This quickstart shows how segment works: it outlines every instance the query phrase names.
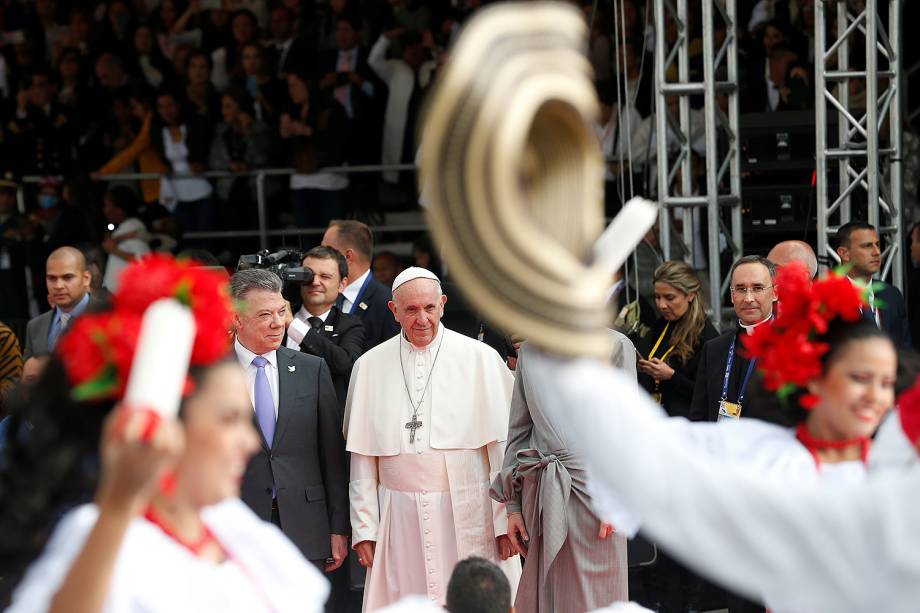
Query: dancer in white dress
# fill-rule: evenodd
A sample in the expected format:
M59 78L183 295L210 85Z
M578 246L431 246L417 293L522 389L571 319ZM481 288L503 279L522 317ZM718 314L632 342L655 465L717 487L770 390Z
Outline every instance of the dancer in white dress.
M196 341L191 352L195 367L185 388L193 391L182 402L179 419L161 418L157 412L119 405L105 417L101 434L100 473L93 504L79 506L63 516L39 559L31 566L14 593L10 612L202 612L321 611L329 589L326 581L275 526L260 521L236 496L249 459L259 446L244 374L234 360L218 359L228 348L224 314L230 312L226 282L180 264L160 262L147 281L148 299L171 295L178 288L207 308L212 318L198 318ZM30 407L36 430L14 445L18 453L2 475L0 485L12 500L26 500L29 494L10 486L17 474L48 476L46 483L35 483L33 494L45 487L59 491L48 500L65 500L52 465L39 470L23 459L44 434L37 429L58 426L53 444L64 451L74 464L91 464L84 442L100 440L98 417L121 398L125 374L138 346L137 328L129 324L138 305L137 287L127 282L134 302L117 293L112 313L85 316L61 341L61 355L55 356L41 385L48 395L36 398ZM66 427L67 418L85 411L85 428ZM97 373L115 372L115 386L98 386ZM14 551L15 538L9 538L2 548ZM7 514L0 517L3 526L14 525ZM150 373L159 386L165 385L158 373ZM180 372L175 389L181 389L183 377ZM51 452L41 459L60 460ZM102 366L98 371L82 362Z

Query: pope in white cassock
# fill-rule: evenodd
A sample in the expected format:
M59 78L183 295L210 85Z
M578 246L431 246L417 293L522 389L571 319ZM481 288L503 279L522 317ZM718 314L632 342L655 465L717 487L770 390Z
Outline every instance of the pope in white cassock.
M496 352L488 346L440 326L446 300L437 277L428 270L412 267L401 273L393 282L393 300L389 305L403 332L369 351L356 362L349 385L344 426L347 449L351 454L350 500L353 541L360 563L368 569L364 597L364 611L372 611L390 605L408 594L420 594L443 606L450 576L456 562L474 555L497 562L508 576L514 595L520 574L519 559L512 557L504 505L489 499L490 481L501 471L514 378Z

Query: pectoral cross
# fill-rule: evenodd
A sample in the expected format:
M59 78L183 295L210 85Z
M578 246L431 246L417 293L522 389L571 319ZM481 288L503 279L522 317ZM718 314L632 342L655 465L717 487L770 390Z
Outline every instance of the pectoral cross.
M423 426L423 422L419 421L416 415L413 415L411 421L405 424L405 429L410 430L410 443L414 443L415 438L416 430Z

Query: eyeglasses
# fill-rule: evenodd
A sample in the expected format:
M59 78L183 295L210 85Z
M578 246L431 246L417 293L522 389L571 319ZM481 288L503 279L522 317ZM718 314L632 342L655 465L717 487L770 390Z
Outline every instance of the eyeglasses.
M747 287L738 285L740 286L734 286L730 288L731 294L735 296L740 296L746 298L749 293L755 298L759 298L763 296L767 290L773 288L774 286L755 285L751 287Z

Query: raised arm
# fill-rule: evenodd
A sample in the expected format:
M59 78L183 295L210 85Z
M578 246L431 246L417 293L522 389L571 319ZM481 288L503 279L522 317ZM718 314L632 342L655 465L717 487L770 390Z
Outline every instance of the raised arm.
M812 610L844 612L911 610L920 597L920 528L913 517L920 502L920 468L859 484L838 485L807 483L774 479L748 466L736 466L712 460L668 426L652 402L611 369L587 360L566 362L534 352L530 357L533 376L553 413L551 419L571 419L578 430L589 467L593 489L608 492L640 516L644 528L652 537L698 571L728 587L753 597L769 594L775 607L786 594L795 595L795 606Z

